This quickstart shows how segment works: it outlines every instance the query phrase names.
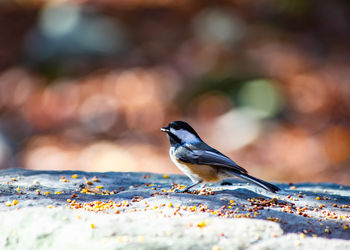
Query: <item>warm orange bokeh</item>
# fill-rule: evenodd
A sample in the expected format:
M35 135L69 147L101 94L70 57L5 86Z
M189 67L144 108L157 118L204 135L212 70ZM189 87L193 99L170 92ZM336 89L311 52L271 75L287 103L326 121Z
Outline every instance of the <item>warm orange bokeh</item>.
M207 142L232 158L255 175L268 180L293 181L323 181L350 184L350 120L349 43L350 31L349 4L345 2L319 3L316 5L289 5L284 1L271 5L271 1L236 1L212 4L192 1L100 1L93 4L82 1L72 2L29 1L22 5L15 5L8 2L0 4L0 25L3 30L12 31L12 35L4 35L0 47L0 168L21 167L33 169L67 169L93 171L146 171L168 173L181 173L170 161L168 154L169 144L166 136L158 130L170 121L179 119L188 121ZM336 8L340 17L330 18L321 8Z

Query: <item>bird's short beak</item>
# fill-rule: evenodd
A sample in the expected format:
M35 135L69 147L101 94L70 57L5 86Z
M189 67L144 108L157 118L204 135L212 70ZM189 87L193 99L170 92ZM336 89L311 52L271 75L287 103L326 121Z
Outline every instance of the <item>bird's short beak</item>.
M162 127L160 130L163 132L167 132L165 133L170 132L170 128L168 127Z

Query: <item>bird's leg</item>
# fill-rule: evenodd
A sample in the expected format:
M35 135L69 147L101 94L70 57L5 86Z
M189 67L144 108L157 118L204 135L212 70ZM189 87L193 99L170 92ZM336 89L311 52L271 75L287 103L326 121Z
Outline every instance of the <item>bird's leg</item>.
M191 188L203 182L201 181L199 181L189 186L183 190L176 189L173 191L182 193L186 192Z
M182 191L182 192L186 192L191 188L203 182L201 181L199 181L189 186Z

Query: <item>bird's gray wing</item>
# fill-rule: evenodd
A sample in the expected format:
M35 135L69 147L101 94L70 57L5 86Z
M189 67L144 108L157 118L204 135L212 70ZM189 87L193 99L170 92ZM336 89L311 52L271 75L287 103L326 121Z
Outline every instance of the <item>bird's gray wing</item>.
M206 150L185 150L187 151L179 152L178 151L177 156L181 161L194 164L205 165L218 166L228 168L228 169L238 171L242 173L248 173L245 169L241 167L233 161L224 155L223 154L210 151Z

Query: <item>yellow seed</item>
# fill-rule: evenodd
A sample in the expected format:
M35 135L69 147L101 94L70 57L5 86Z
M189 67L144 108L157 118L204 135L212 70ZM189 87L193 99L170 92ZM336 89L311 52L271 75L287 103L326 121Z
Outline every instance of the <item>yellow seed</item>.
M229 203L231 203L231 204L236 202L234 200L230 200Z
M215 245L215 246L212 247L212 250L220 250L220 247Z
M319 200L320 200L320 197L317 197L314 199Z
M78 178L78 175L77 174L73 174L72 177L74 179Z
M327 228L323 231L328 234L330 233L330 232L329 228Z
M349 226L348 225L344 225L343 228L344 230L348 230L349 228Z
M53 208L54 206L53 205L49 205L48 208Z
M166 174L164 174L163 177L165 179L169 178L170 177Z
M201 228L207 226L209 224L209 220L205 220L201 222L196 225Z
M173 206L171 202L168 202L167 205L167 207L172 207Z
M127 236L118 236L116 240L118 241L116 242L128 242L129 241L129 237Z
M112 191L108 193L111 195L113 195L116 194Z
M15 206L16 205L19 203L18 200L13 200L12 204Z
M51 193L48 191L47 191L43 194L48 195Z
M9 207L13 204L9 201L4 204L7 206Z
M96 186L97 189L102 189L104 187L102 186Z
M92 182L88 180L89 181L86 181L87 186L88 185L92 185L93 183Z
M22 190L18 187L17 190L19 192Z
M82 188L81 193L88 193L88 190L87 189L83 189Z
M95 226L92 222L90 226L93 230L95 227Z
M56 191L55 194L61 194L61 192L60 191Z
M306 235L303 233L301 233L300 237L301 235L301 238L306 238Z

